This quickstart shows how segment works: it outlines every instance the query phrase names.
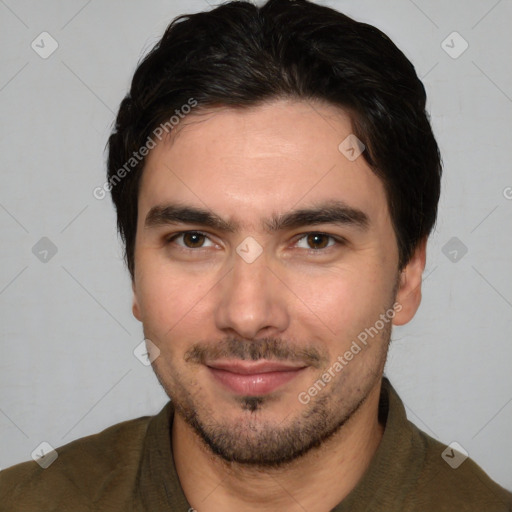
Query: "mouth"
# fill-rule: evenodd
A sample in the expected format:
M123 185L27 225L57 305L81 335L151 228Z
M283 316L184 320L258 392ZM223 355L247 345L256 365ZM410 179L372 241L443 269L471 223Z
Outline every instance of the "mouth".
M239 395L250 396L259 396L268 394L283 386L304 372L307 366L288 364L277 361L270 361L266 360L258 361L223 360L209 363L206 365L210 373L215 380L232 392Z

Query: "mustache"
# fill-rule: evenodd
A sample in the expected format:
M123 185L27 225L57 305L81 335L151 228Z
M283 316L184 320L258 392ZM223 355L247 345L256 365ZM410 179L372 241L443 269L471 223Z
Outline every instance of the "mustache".
M250 360L255 361L261 359L285 361L303 363L308 366L319 368L323 367L328 363L329 359L327 355L321 353L318 349L313 346L302 347L295 347L287 342L277 338L264 338L257 340L248 340L236 338L228 338L216 343L199 343L195 344L185 353L184 358L186 362L204 364L220 359L233 359Z

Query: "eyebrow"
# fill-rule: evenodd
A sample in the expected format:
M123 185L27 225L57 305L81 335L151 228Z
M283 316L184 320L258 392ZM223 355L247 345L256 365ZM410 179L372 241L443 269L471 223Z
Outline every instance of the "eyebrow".
M310 207L293 210L284 214L276 215L262 221L263 229L268 233L297 228L310 225L331 224L355 227L362 230L366 230L370 223L368 214L359 209L351 207L339 200L331 200L318 203ZM149 228L172 224L194 224L199 225L227 233L237 233L240 229L240 224L235 221L228 221L209 210L193 206L174 204L152 206L145 219L145 228Z

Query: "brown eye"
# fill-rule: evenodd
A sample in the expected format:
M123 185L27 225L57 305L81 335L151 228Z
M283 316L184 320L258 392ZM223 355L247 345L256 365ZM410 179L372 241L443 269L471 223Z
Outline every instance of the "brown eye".
M311 233L304 234L296 243L299 248L308 250L311 254L316 252L320 253L325 252L324 249L327 250L334 246L342 244L342 241L334 237L334 236L319 232L309 232Z
M330 236L320 233L312 233L307 235L307 242L310 247L314 249L322 249L328 246Z
M201 232L193 231L187 231L178 233L172 236L167 240L167 244L174 244L183 249L196 249L212 247L213 245L211 241L210 242L210 245L205 245L205 241L209 241L209 237Z
M202 234L197 232L187 232L182 235L185 246L189 248L197 248L202 246L206 237Z

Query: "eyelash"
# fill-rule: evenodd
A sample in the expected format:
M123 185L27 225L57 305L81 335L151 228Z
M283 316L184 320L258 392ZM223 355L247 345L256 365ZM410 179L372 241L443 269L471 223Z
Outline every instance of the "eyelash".
M336 245L341 246L346 244L346 241L342 238L331 235L327 233L315 231L301 234L295 243L297 243L310 235L320 235L328 237L336 243L321 249L303 249L310 253L316 254L325 253L329 249L333 249ZM169 245L173 243L175 239L187 234L197 234L209 239L209 236L203 232L195 230L188 231L182 231L172 235L165 240L165 245ZM190 248L178 245L179 249L188 252L199 252L208 249L203 247L195 248Z

